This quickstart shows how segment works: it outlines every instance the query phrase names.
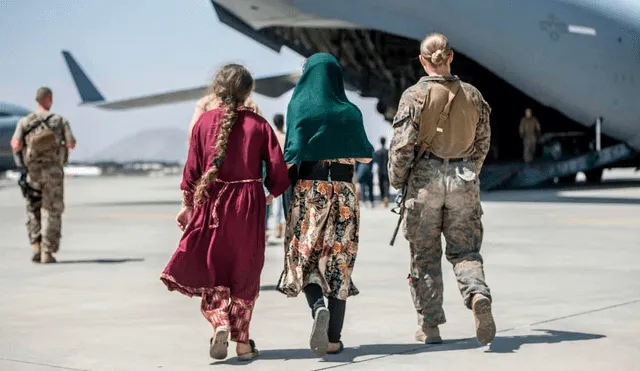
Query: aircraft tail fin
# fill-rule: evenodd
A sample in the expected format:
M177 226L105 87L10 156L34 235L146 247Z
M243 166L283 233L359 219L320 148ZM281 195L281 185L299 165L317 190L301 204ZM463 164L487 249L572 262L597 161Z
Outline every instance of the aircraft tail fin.
M82 101L82 103L94 103L103 102L106 100L73 57L69 51L62 51L62 54L66 62L68 68L77 88Z

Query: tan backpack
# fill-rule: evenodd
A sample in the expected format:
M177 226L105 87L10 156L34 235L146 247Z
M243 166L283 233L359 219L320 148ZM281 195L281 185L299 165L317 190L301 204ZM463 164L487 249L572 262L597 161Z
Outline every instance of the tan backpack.
M26 155L24 160L28 164L37 162L41 159L54 157L61 147L61 143L59 139L47 122L54 115L50 115L43 120L39 118L32 122L30 128L25 133Z

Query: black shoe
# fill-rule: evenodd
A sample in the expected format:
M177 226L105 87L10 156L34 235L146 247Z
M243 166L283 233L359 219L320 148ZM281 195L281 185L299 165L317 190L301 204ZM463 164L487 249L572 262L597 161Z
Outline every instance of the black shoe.
M327 351L327 354L337 354L341 353L344 349L344 346L341 340L340 343L339 341L340 346L337 350L333 351Z

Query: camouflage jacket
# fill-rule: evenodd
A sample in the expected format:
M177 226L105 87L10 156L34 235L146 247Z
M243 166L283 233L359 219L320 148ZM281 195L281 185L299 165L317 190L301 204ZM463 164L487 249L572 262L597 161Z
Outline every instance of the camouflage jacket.
M428 76L422 78L414 85L405 90L400 100L398 109L393 122L394 134L390 145L389 158L389 175L390 183L394 188L399 189L405 185L411 167L416 155L420 121L422 112L431 82L458 80L457 76L446 77L438 76ZM461 88L466 94L470 95L478 111L479 119L475 135L473 152L470 157L474 161L478 174L489 150L490 144L490 115L491 109L489 105L483 98L479 90L470 84L461 82Z

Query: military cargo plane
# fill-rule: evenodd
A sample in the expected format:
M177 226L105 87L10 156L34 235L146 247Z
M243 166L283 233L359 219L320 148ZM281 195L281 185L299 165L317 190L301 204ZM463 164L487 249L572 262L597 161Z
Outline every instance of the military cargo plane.
M420 40L428 33L439 32L446 34L456 54L452 72L478 87L492 107L492 151L487 162L515 163L522 156L522 145L518 133L518 123L526 108L531 108L542 124L543 132L560 134L549 135L552 157L540 160L536 164L507 166L492 176L494 186L524 186L542 183L551 179L572 179L578 171L585 172L589 180L598 181L604 168L638 166L640 146L640 12L640 3L626 0L551 0L529 1L496 0L489 2L450 0L423 1L415 0L322 0L210 0L221 22L277 52L285 46L305 57L317 52L330 52L338 58L345 71L345 82L364 97L378 98L378 110L388 121L392 121L401 93L424 74L417 59ZM205 87L107 103L65 51L65 56L84 103L107 109L122 109L195 99L203 94ZM262 88L257 84L257 93L275 97L293 87L298 74L274 77ZM577 131L583 135L566 135Z

